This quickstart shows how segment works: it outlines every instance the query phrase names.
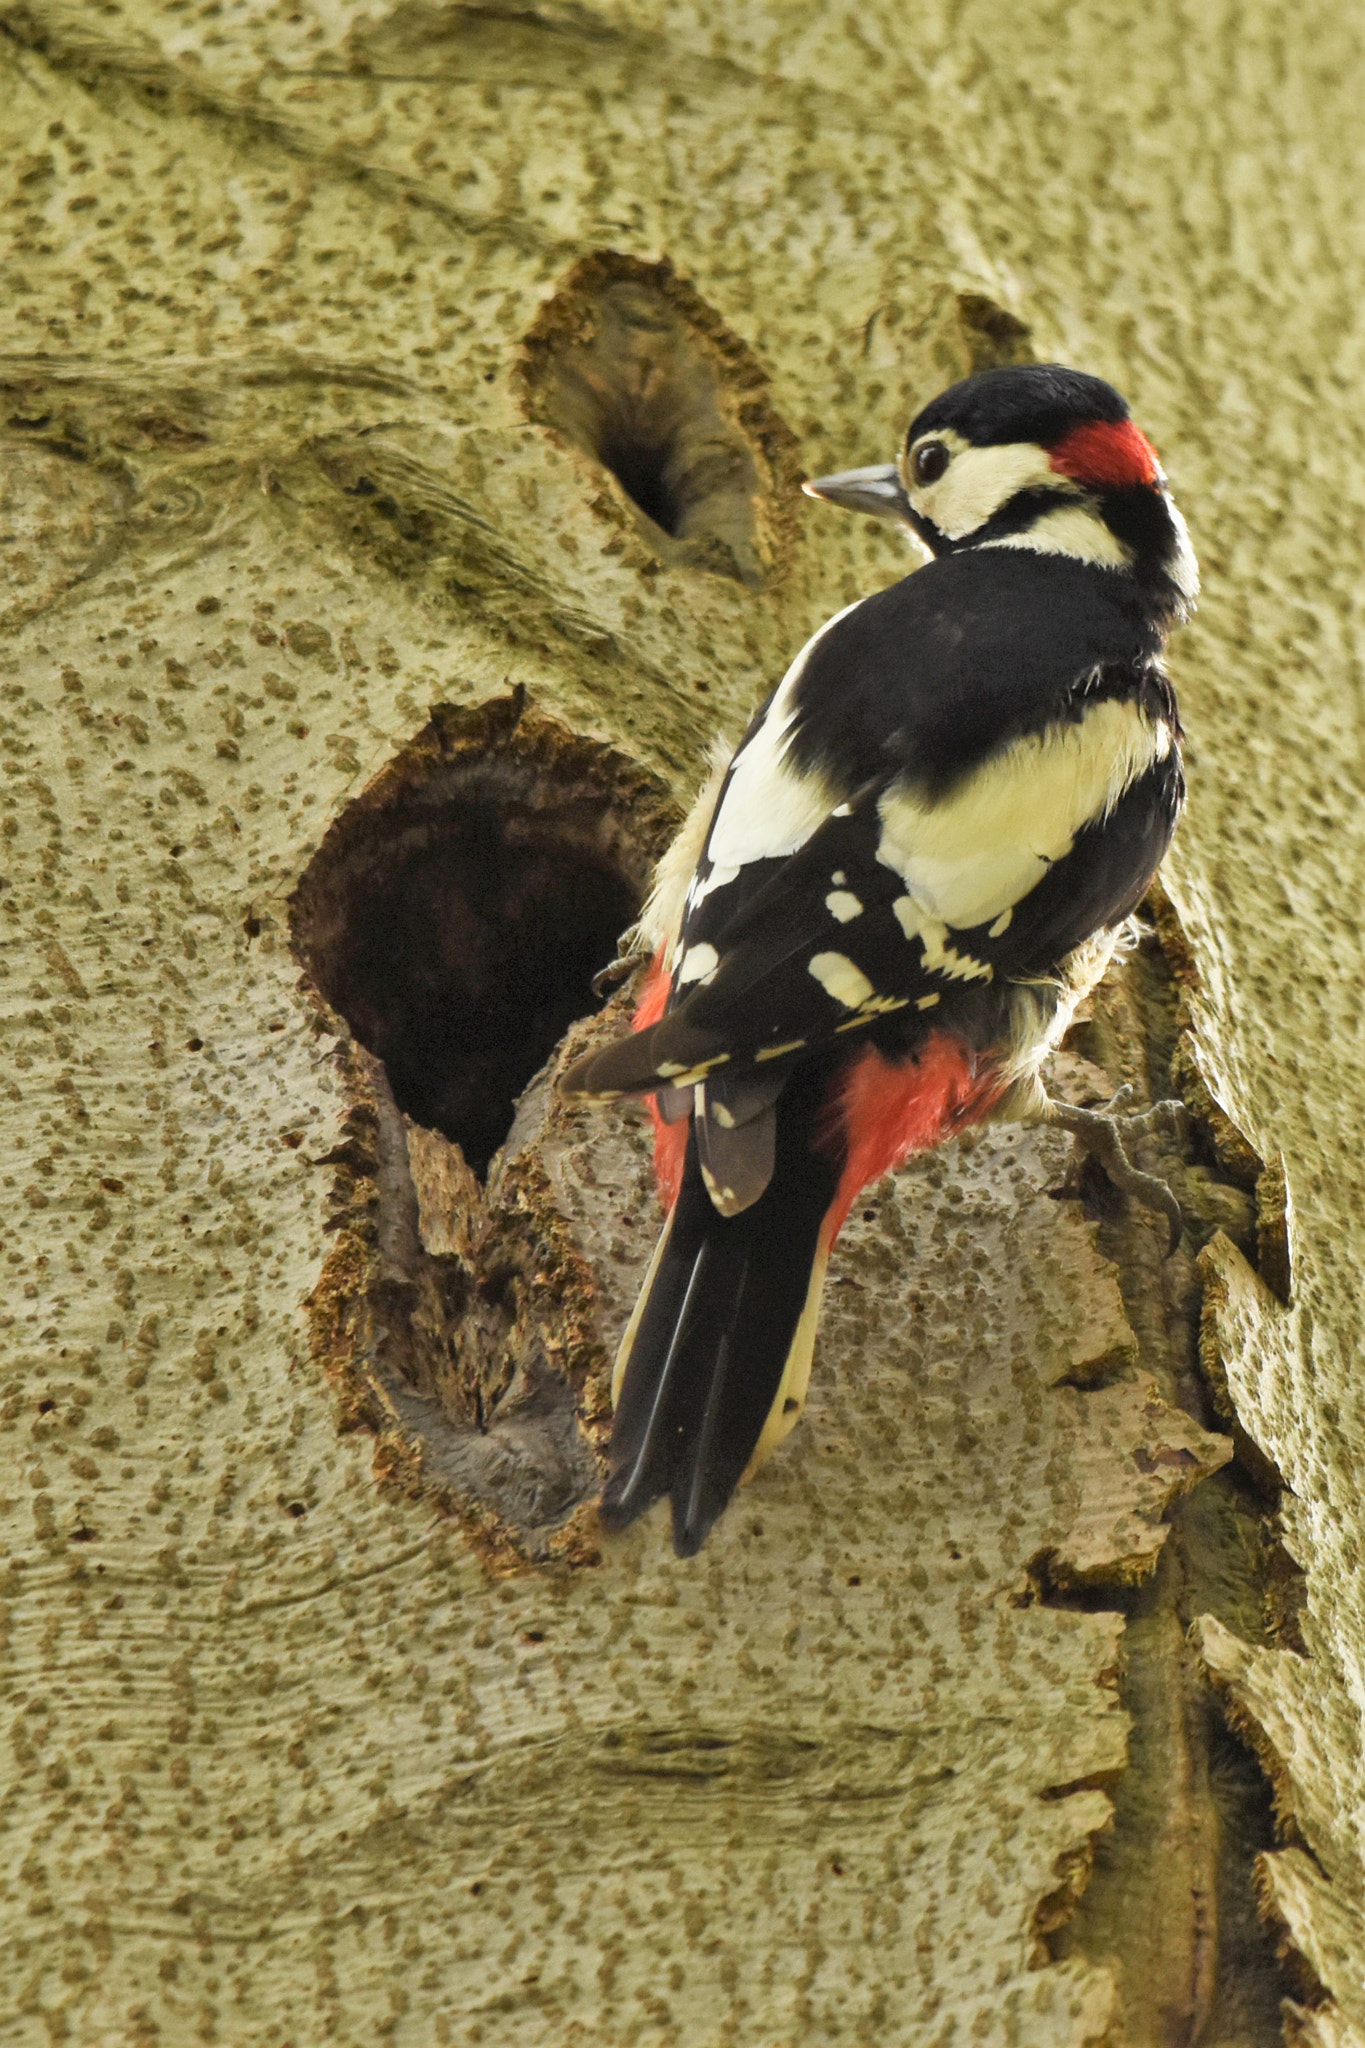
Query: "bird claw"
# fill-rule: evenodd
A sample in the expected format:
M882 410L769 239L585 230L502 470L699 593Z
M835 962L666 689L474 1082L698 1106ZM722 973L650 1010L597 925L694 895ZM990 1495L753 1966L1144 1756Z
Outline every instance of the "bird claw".
M595 996L604 998L633 972L640 963L640 956L636 954L624 954L616 957L593 975L590 985Z
M1156 1103L1148 1111L1123 1114L1132 1099L1133 1089L1125 1084L1102 1110L1085 1109L1065 1102L1049 1101L1047 1120L1069 1133L1084 1152L1098 1161L1113 1184L1152 1211L1166 1216L1170 1234L1166 1257L1173 1255L1180 1243L1184 1225L1180 1204L1165 1181L1136 1167L1127 1154L1123 1140L1128 1133L1149 1134L1160 1120L1171 1118L1179 1129L1184 1121L1184 1105L1176 1101Z

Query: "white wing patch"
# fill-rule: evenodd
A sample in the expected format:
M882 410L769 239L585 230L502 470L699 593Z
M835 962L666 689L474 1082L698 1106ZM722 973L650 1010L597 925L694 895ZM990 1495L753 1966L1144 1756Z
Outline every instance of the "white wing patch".
M767 719L739 756L706 847L709 859L726 869L738 869L753 861L788 857L804 845L829 814L835 798L823 776L802 774L789 765L785 756L794 711L781 715L776 701Z
M961 930L994 920L1018 903L1071 848L1080 828L1107 815L1127 788L1171 750L1170 728L1152 720L1133 702L1108 699L1095 703L1082 720L1025 736L971 774L946 800L926 802L901 785L893 785L879 802L882 829L877 858L901 877L919 912Z
M847 1009L860 1009L875 993L873 985L852 960L837 952L822 952L813 956L808 964L808 971L820 984L831 998Z
M640 950L651 953L673 946L683 920L685 897L696 865L704 846L730 759L730 748L719 739L712 744L709 774L678 834L656 866L652 887L635 928Z
M841 923L846 923L862 914L864 906L859 898L848 890L836 889L826 896L825 905L831 916Z
M798 773L787 761L787 746L795 713L794 692L813 648L856 606L850 604L822 625L792 662L776 692L763 723L737 756L728 788L714 821L706 849L710 861L734 870L756 860L788 857L800 849L830 814L837 796L821 776Z
M713 865L704 878L698 873L693 879L687 893L686 908L689 913L702 903L715 890L728 886L736 880L740 872L739 868Z

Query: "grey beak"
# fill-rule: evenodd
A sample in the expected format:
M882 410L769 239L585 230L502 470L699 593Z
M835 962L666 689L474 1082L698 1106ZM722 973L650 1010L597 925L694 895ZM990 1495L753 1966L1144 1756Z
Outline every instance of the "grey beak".
M866 467L806 481L802 487L805 494L853 510L908 523L911 515L909 503L898 469L894 464Z

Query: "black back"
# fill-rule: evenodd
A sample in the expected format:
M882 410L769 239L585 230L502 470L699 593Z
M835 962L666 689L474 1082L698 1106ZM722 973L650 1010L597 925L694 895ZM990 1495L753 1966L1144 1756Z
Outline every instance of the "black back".
M835 785L852 790L875 778L900 775L931 799L1021 736L1079 716L1098 694L1141 696L1154 675L1164 635L1141 589L1129 578L1065 556L1002 548L946 555L860 603L813 645L798 681L791 757L799 768L824 772Z

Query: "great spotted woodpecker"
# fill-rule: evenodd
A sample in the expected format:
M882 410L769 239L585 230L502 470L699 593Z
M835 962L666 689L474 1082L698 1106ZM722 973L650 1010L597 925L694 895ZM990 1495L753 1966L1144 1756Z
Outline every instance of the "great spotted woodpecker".
M653 959L631 1034L578 1061L561 1082L570 1098L651 1097L658 1177L671 1211L615 1364L615 1414L601 1518L617 1529L668 1494L677 1553L694 1554L735 1489L791 1430L805 1401L826 1262L860 1189L923 1149L988 1118L1053 1116L1039 1073L1157 870L1182 808L1181 727L1161 651L1197 593L1197 566L1155 453L1110 384L1064 367L994 369L951 387L917 415L899 462L808 482L810 496L902 521L928 552L927 566L838 613L811 638L700 798L660 871L640 928Z

